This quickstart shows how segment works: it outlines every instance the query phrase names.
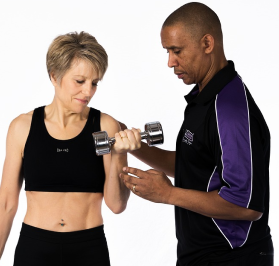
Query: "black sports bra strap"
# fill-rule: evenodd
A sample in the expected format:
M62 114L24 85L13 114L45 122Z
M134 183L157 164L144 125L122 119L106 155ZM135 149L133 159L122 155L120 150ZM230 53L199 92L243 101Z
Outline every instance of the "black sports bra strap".
M44 116L44 106L40 106L42 107L35 108L33 112L31 124L30 129L30 133L28 134L32 134L34 130L42 130L42 124L43 126L42 122L45 120L42 120L42 116Z
M40 106L42 107L35 108L33 113L32 122L33 120L36 121L41 121L42 116L44 116L44 106Z
M95 132L100 131L100 111L96 109L92 108L90 108L90 111L88 119L89 119L91 125L90 129L91 127L91 132Z

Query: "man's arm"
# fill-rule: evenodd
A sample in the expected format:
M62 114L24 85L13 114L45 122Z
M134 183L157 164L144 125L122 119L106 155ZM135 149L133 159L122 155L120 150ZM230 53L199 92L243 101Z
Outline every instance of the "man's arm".
M135 168L125 167L122 171L126 173L119 175L127 187L132 190L133 186L135 186L135 194L143 198L154 202L174 205L212 218L230 220L245 220L254 221L260 219L262 213L236 205L225 200L218 195L218 191L205 192L194 190L178 188L173 186L167 176L162 172L154 170L143 171ZM130 174L135 176L128 175Z
M131 146L127 148L130 153L138 159L155 169L162 171L167 175L171 177L174 177L175 167L175 157L176 153L175 151L171 151L165 150L155 147L149 147L146 143L142 141L139 143L135 140L141 139L140 134L140 130L138 129L134 129L130 130L126 129L124 131L126 132L129 142L130 140ZM135 150L132 146L135 145L136 141L140 148ZM123 128L123 124L121 124L122 129Z
M141 148L139 150L131 151L130 153L138 159L145 163L151 167L158 170L163 172L170 177L174 177L175 169L175 156L176 152L175 151L171 151L165 150L155 147L149 147L146 143L142 142L141 144Z
M220 197L217 190L209 192L205 192L201 191L185 189L173 187L170 194L167 204L169 204L184 208L211 218L227 220L241 220L254 221L260 219L262 215L262 213L236 205L227 201Z

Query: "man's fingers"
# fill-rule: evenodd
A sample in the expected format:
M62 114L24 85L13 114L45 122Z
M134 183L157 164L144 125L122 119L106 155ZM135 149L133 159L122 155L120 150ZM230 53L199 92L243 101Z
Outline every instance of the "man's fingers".
M140 178L142 178L146 177L146 172L136 168L130 167L124 167L123 170L124 173L129 173Z
M138 195L140 194L139 187L141 187L137 184L132 184L129 188L132 192Z
M130 183L130 185L133 184L138 184L139 182L139 178L137 178L133 176L123 173L122 174L121 172L120 177L124 182L127 187L128 184L128 187ZM129 186L128 188L130 188Z
M161 172L154 169L150 169L146 171L146 172L154 174L160 174Z
M122 173L119 175L126 187L134 193L139 195L138 192L139 194L139 189L141 186L141 181L143 181L138 178L131 176L127 174Z

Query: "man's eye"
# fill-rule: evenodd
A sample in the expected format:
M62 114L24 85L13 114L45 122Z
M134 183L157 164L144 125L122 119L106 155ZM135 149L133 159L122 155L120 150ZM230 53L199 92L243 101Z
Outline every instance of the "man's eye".
M174 54L179 54L180 52L180 50L176 50L175 52L174 50Z
M77 83L80 84L84 83L84 81L82 80L76 80Z

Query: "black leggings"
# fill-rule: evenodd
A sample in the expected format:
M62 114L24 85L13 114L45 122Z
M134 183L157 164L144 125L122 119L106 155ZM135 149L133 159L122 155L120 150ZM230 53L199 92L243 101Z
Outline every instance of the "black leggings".
M104 225L89 229L71 232L58 232L50 231L34 227L23 223L18 243L16 248L14 260L14 266L78 266L110 266L109 254L106 240L103 228Z

